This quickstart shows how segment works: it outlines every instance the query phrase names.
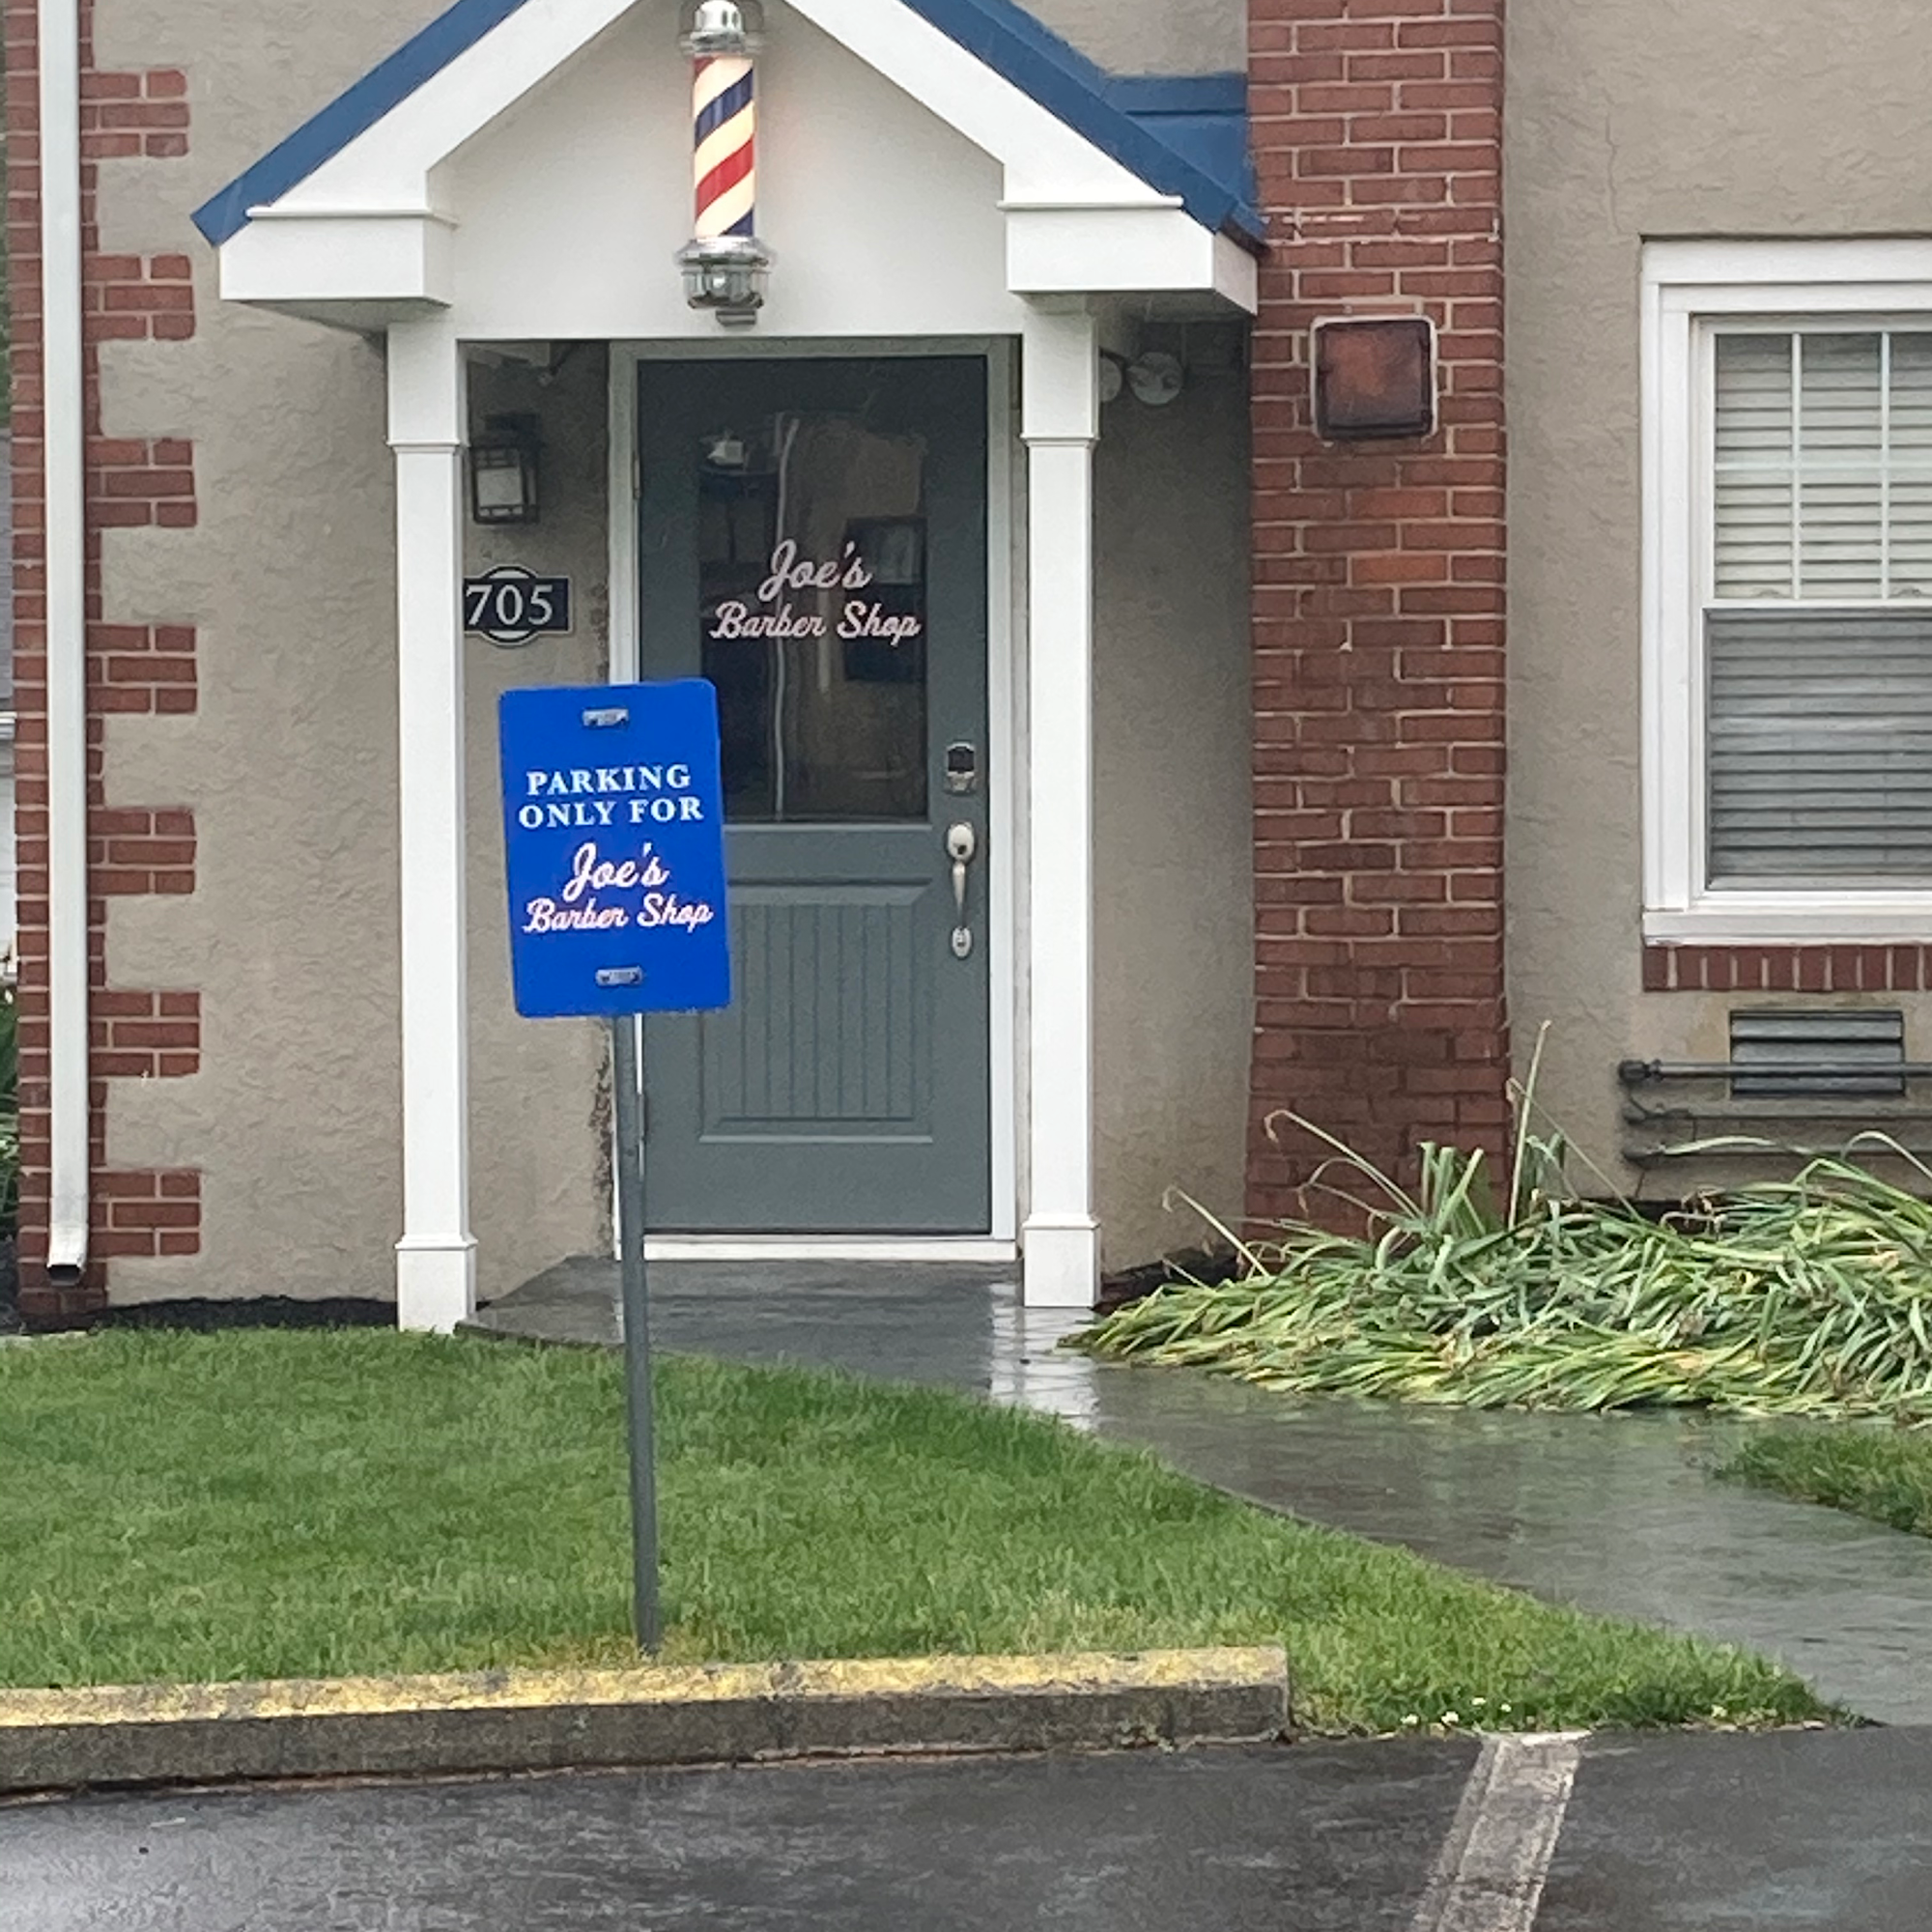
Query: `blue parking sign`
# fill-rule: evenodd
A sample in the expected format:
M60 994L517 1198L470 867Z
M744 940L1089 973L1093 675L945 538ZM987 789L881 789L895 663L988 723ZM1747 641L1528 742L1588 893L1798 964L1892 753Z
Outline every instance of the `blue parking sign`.
M715 688L702 678L647 684L514 689L502 695L499 717L512 958L517 1010L529 1018L712 1009L730 1004L730 977L719 724Z

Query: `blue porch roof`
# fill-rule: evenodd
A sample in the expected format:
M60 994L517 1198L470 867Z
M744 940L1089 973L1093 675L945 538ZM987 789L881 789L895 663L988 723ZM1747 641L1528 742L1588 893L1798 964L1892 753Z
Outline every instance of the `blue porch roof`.
M1230 233L1259 253L1266 226L1256 207L1248 150L1245 83L1240 74L1138 78L1111 76L1010 0L900 0L1142 181L1180 201L1192 217L1213 231ZM205 238L218 247L247 226L250 209L271 204L293 189L520 8L528 0L453 0L455 4L201 207L192 217Z

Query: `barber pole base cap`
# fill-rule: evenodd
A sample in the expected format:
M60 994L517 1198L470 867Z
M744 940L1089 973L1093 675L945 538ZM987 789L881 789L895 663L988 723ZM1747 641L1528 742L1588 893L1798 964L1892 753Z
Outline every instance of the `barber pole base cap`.
M772 250L753 237L724 236L694 240L679 250L676 258L684 273L687 298L692 307L716 311L721 322L730 325L750 326L764 303L769 273L776 258Z

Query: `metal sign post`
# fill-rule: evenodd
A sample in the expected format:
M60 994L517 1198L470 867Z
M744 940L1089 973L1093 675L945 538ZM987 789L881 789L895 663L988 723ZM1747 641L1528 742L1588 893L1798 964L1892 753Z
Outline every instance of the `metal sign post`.
M635 1630L639 1649L655 1653L661 1641L652 1367L645 1254L644 1113L636 1018L621 1015L611 1021L615 1105L617 1221L621 1262L621 1303L628 1398Z
M648 685L523 689L504 694L499 712L513 969L517 1009L525 1017L601 1016L610 1021L615 1106L616 1178L629 1418L635 1626L639 1648L654 1652L661 1638L651 1350L645 1263L644 1110L638 1018L645 1012L717 1009L731 1000L717 694L707 681L694 679Z

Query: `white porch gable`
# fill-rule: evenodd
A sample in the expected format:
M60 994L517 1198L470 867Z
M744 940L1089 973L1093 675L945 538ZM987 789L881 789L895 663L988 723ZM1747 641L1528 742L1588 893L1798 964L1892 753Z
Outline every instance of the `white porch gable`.
M1027 805L1014 870L1025 947L1012 974L1024 1010L1019 1061L1022 1240L1027 1299L1042 1305L1091 1305L1100 1263L1093 1171L1093 448L1098 433L1098 334L1107 312L1124 299L1221 314L1253 309L1261 230L1240 190L1145 128L1109 95L1109 80L1006 0L774 0L760 75L759 232L779 257L754 345L687 305L672 256L690 235L690 68L677 50L675 0L462 0L198 213L197 223L218 248L224 298L388 336L389 437L397 464L405 1228L397 1251L403 1325L448 1329L474 1311L476 1268L469 1219L462 573L466 344L580 339L737 348L1014 339L1022 350L1017 441L1026 446L1023 738L1050 752L1017 767Z
M456 7L202 209L196 220L219 248L223 298L363 328L446 314L464 336L494 334L514 316L539 333L530 299L548 266L595 257L604 314L552 333L641 337L695 328L661 258L681 242L689 165L688 67L678 55L672 0L458 0ZM1215 180L1110 102L1099 74L1002 0L775 0L771 43L760 62L761 224L786 265L763 326L772 333L837 333L838 304L812 300L830 276L866 293L872 313L935 270L945 293L960 284L959 217L971 212L1002 256L995 290L1014 298L1162 293L1254 307L1258 224L1236 189ZM501 244L514 238L535 246L505 264ZM952 317L952 333L994 320Z

